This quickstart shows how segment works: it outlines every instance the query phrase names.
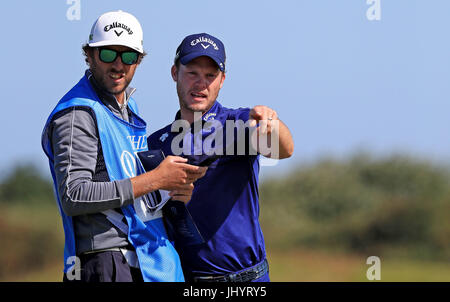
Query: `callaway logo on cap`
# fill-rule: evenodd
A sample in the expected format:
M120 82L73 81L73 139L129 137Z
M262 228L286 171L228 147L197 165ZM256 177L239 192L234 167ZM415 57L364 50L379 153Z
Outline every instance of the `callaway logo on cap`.
M96 47L112 45L120 45L129 47L143 54L143 32L139 21L131 14L118 10L120 11L108 12L102 15L97 19L92 28L89 37L89 41L88 45L92 47Z
M206 33L201 33L199 34L195 34L185 37L181 43L178 47L176 53L175 62L179 59L182 64L185 65L195 58L202 56L207 56L214 60L219 67L221 71L225 71L225 63L226 59L225 50L223 43L218 39Z

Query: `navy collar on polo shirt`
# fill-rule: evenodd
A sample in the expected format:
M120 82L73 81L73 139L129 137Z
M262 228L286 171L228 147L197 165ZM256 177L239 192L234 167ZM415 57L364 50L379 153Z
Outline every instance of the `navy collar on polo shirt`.
M223 107L222 106L218 101L215 101L214 103L208 111L202 115L202 121L205 122L209 120L215 116L218 112L220 112ZM181 110L177 110L179 111L176 113L174 121L182 119L181 118ZM193 128L193 123L191 123L191 128Z

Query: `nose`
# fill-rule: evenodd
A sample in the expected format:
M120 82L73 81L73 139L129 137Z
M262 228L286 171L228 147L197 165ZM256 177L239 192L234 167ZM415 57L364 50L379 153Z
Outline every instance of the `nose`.
M122 71L124 66L124 65L120 56L119 54L116 59L111 64L113 65L111 66L114 70L115 69L118 71Z
M195 83L196 89L201 90L199 91L206 89L208 86L209 85L207 81L206 77L201 76L200 75Z

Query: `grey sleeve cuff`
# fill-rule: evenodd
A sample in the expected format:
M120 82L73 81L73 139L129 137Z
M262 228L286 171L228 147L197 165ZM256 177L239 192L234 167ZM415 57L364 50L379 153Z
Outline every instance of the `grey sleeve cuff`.
M119 196L121 196L121 206L126 206L133 203L134 201L134 194L132 186L131 179L127 178L122 180L116 181L117 189L119 193Z

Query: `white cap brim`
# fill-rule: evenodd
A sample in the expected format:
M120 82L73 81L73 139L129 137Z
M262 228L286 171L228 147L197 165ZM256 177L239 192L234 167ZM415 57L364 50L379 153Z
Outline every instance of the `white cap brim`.
M137 51L138 52L142 54L144 52L143 49L144 48L138 48L131 45L125 41L117 40L111 40L107 41L103 41L90 43L87 44L91 47L111 46L116 45L125 46Z

